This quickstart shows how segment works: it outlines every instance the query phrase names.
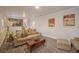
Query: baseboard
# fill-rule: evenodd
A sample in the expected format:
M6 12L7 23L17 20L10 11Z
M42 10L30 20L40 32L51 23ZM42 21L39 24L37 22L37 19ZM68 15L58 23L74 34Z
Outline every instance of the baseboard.
M41 35L52 39L57 39L55 38L45 34L43 34Z

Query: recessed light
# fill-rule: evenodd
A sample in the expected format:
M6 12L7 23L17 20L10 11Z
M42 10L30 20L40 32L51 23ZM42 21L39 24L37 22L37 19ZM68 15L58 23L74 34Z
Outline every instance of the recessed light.
M39 9L39 6L34 7L37 9Z

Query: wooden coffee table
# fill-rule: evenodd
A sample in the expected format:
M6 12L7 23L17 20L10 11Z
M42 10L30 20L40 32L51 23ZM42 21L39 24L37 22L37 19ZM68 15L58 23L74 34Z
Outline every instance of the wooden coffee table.
M42 45L44 45L45 41L45 39L40 39L36 40L30 39L29 40L28 39L26 43L27 45L27 49L31 50L30 51L30 53L31 53L33 49L38 47Z

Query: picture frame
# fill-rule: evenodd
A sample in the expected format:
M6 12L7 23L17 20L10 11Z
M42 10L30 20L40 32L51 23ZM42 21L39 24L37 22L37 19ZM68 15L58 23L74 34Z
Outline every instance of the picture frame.
M55 18L49 18L48 21L48 26L51 27L55 27Z
M8 20L12 27L19 26L23 26L23 19L12 18L8 18Z
M63 22L64 26L75 26L75 14L70 14L63 16Z

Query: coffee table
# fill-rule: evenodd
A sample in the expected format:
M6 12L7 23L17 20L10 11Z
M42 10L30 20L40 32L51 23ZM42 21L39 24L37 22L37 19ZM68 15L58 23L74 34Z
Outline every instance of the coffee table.
M30 53L31 53L33 49L41 46L42 44L43 46L46 40L45 39L41 39L35 40L29 39L29 41L28 39L26 43L27 45L27 49L31 50L30 51Z

